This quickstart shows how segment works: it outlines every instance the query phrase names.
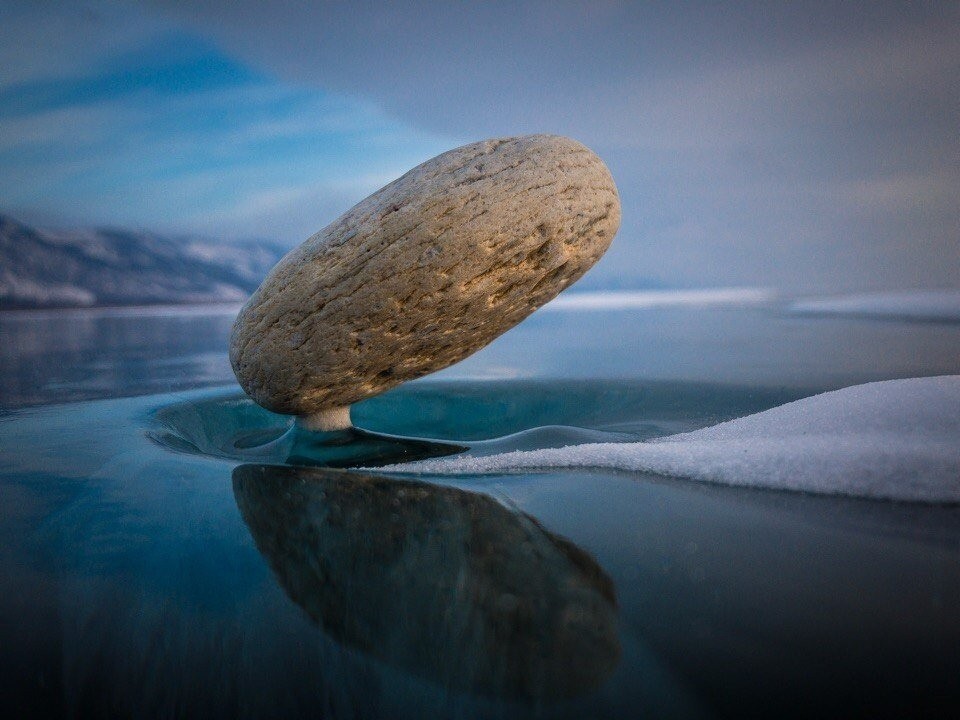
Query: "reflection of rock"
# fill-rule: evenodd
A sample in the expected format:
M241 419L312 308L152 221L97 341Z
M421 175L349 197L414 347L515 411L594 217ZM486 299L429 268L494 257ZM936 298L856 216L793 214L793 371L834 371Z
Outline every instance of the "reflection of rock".
M453 488L336 471L278 466L244 465L234 469L234 492L241 512L261 552L266 556L285 590L326 632L347 645L450 687L510 697L547 699L571 696L597 688L617 664L620 652L616 624L616 601L612 582L591 557L564 539L548 533L533 518L510 510L486 496Z

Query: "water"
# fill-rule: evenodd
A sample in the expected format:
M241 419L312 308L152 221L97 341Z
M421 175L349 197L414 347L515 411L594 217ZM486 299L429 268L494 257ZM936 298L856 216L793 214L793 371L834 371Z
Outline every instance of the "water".
M960 509L738 489L617 472L569 471L421 480L318 467L331 456L285 419L254 406L234 386L224 350L233 308L0 314L0 705L16 714L322 717L696 717L758 715L902 716L946 712L960 702ZM461 365L357 406L353 420L369 433L425 438L429 454L466 446L479 453L597 441L625 441L681 432L782 404L815 392L870 380L960 372L960 326L785 316L774 308L540 313Z

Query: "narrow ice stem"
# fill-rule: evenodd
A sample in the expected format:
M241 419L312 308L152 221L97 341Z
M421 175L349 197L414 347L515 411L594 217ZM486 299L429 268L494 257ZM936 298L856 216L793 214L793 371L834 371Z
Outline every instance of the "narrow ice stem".
M327 432L347 429L352 427L350 416L350 405L325 409L311 415L298 417L298 424L305 429L312 431Z

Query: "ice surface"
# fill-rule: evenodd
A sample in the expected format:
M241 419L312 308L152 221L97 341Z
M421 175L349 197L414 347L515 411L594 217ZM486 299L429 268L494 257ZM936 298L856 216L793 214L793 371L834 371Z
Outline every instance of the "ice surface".
M872 382L814 396L748 416L695 431L644 442L620 443L590 443L551 449L507 452L483 457L462 456L383 467L379 471L430 474L482 474L547 468L598 468L651 473L734 485L919 502L960 502L960 375Z
M776 299L776 294L769 289L757 288L729 287L723 288L680 290L608 291L564 293L543 307L544 310L605 310L648 309L670 307L739 306L765 304Z
M791 305L790 310L795 313L802 314L859 316L918 321L939 321L960 322L960 290L920 290L914 291L890 292L858 294L797 301Z

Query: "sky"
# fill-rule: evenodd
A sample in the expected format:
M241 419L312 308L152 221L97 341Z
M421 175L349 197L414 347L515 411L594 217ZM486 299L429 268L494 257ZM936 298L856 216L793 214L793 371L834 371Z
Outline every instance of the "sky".
M539 132L566 134L587 144L607 162L620 189L624 223L608 254L585 279L586 288L760 286L798 292L960 287L960 3L664 2L279 2L200 0L193 2L13 2L0 11L0 210L46 224L103 224L230 238L269 238L295 245L371 192L440 151L485 138Z

